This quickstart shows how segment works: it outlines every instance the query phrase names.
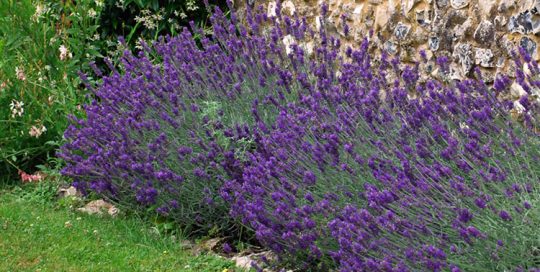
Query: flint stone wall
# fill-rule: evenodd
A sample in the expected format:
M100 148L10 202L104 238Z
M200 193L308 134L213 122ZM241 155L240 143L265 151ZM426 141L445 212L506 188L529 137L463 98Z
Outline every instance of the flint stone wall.
M287 0L281 2L282 12L289 15L305 16L310 24L320 27L320 7L325 2L330 9L324 23L329 31L340 36L344 45L358 46L364 37L368 36L370 30L374 31L371 44L373 53L380 53L381 49L392 55L399 55L403 61L413 61L419 59L419 50L425 50L429 60L426 65L433 64L437 56L446 56L452 61L450 74L452 79L463 79L471 75L474 67L480 67L486 83L492 82L498 72L513 74L512 52L520 46L526 49L537 61L540 57L538 47L540 40L540 0L329 0ZM236 0L235 5L241 17L246 5L258 6L262 4L268 16L275 16L276 2L267 0ZM347 22L349 29L349 35L345 36L343 20Z

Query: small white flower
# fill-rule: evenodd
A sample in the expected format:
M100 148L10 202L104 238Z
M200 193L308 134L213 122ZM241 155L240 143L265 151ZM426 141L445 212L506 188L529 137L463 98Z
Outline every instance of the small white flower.
M43 125L39 126L35 126L35 125L31 127L29 131L29 135L32 137L39 138L43 133L47 131L46 127Z
M98 7L103 7L104 5L104 4L103 0L95 0L95 5Z
M24 103L21 101L12 100L12 101L10 104L10 109L12 113L12 118L14 118L17 116L21 117L24 112L24 107L23 109Z
M97 12L92 8L91 7L88 11L88 16L91 18L96 18L97 16Z
M16 67L15 69L16 75L19 80L24 81L26 80L26 78L23 68Z
M186 4L186 9L189 11L195 11L199 9L199 8L194 0L188 0Z
M68 48L63 45L61 45L59 49L60 53L59 59L63 61L69 58L72 58L72 55Z
M31 20L35 22L39 22L40 18L45 14L47 13L49 9L48 7L41 4L37 4L36 6L36 10L34 14L32 15Z

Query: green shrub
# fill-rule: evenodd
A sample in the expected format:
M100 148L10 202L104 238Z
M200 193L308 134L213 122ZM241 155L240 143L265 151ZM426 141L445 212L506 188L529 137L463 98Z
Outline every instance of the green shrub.
M118 36L124 36L130 48L140 47L140 41L143 40L147 41L156 40L158 36L179 34L184 26L188 26L190 21L192 21L208 33L210 31L209 22L209 15L204 5L203 1L197 0L125 0L121 1L113 0L101 0L104 4L99 21L100 28L99 29L100 34L107 42L103 44L102 51L107 53L115 59L118 53L116 40ZM214 0L208 2L212 5L216 5L223 9L227 9L226 0Z
M0 182L14 175L19 168L30 173L36 165L43 164L56 147L67 124L67 114L78 112L85 99L77 73L85 63L101 55L93 44L98 38L96 21L101 8L98 1L61 1L45 1L33 2L29 0L17 1L0 1L0 103L4 106L0 107Z
M0 182L11 180L19 168L29 173L34 171L36 165L47 163L47 158L51 157L61 140L61 136L67 125L67 115L74 113L78 116L83 102L87 101L77 72L90 70L89 63L95 61L101 70L106 70L103 59L109 56L114 63L126 46L118 42L117 36L125 36L127 44L131 49L139 46L141 40L152 41L159 35L175 34L192 20L209 32L207 25L208 12L201 1L151 0L103 0L59 1L51 0L33 1L29 0L17 1L9 0L0 2L0 103L5 106L0 108ZM225 0L211 1L211 3L222 7L226 7Z

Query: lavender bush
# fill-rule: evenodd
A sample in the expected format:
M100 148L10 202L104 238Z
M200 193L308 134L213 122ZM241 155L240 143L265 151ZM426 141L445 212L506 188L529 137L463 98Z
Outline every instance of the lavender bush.
M341 76L331 88L305 95L304 101L284 107L269 133L257 133L257 152L250 155L251 164L245 168L242 182L228 182L225 197L234 202L233 213L254 229L258 240L272 249L309 267L314 265L323 270L338 266L341 271L360 271L459 270L534 268L538 266L538 241L530 237L538 237L538 202L540 163L540 151L538 137L510 120L504 110L507 106L497 100L495 94L507 87L497 84L498 90L488 90L481 80L471 80L455 84L443 84L432 80L418 85L415 68L392 71L370 67L369 55L362 51L352 53L354 59L341 72ZM402 73L402 80L396 80L393 88L385 90L384 99L379 91L386 85L385 73ZM419 98L407 99L407 90L415 90Z
M277 12L276 18L267 18L262 10L252 11L248 8L245 24L238 22L233 12L229 20L217 9L212 18L214 35L195 44L192 34L201 31L194 26L177 37L167 37L135 56L126 51L121 70L104 77L101 86L89 86L96 96L95 102L86 106L87 118L74 120L65 135L68 142L62 149L62 156L68 163L63 173L73 178L78 189L95 192L136 209L155 211L197 231L207 231L217 227L225 231L235 227L234 220L252 229L260 243L278 253L282 259L301 269L354 271L471 270L533 269L538 266L540 148L536 124L538 109L536 89L540 88L538 65L528 57L516 57L516 83L501 74L492 88L488 87L477 69L475 79L458 82L448 80L449 68L444 58L437 59L438 79L420 79L426 65L405 65L385 55L374 58L370 57L368 38L357 50L341 48L339 40L327 34L325 28L314 31L300 18L289 18ZM523 90L518 101L504 99L510 88ZM316 36L320 44L314 49L309 47L304 35ZM431 62L421 53L421 63Z
M165 37L151 47L145 44L145 51L135 55L127 51L122 60L122 71L114 71L112 75L104 77L96 67L96 74L104 79L100 86L88 86L97 99L85 108L88 117L74 120L64 134L68 142L62 147L61 156L68 163L62 174L72 177L77 188L89 192L94 192L137 209L156 211L198 231L229 227L228 206L218 194L224 180L241 178L242 170L247 153L255 148L250 126L257 120L270 121L277 111L273 104L285 103L297 92L290 87L291 74L286 67L292 63L283 53L279 31L273 32L270 39L248 31L237 24L234 14L231 21L217 8L212 17L213 37L202 38L198 45L193 38L193 34L204 37L201 29L192 24L192 33L186 29L177 37ZM263 108L259 116L252 116L251 111L258 101L271 105ZM296 21L297 33L301 32L301 21ZM258 21L266 20L259 16Z

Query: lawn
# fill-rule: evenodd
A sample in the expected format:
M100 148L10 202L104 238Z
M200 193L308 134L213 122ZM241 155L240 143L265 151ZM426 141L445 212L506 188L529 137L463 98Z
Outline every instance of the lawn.
M96 216L79 213L57 204L38 202L31 198L21 197L19 193L0 192L0 271L228 271L235 266L231 262L218 256L208 255L193 256L189 250L183 246L179 239L169 235L161 236L153 233L150 227L136 218Z

